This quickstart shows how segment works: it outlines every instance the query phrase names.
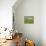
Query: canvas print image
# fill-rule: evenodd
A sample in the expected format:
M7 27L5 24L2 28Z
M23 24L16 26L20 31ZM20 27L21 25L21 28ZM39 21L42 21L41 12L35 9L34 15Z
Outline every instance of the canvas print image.
M34 22L34 16L24 16L24 24L33 24Z

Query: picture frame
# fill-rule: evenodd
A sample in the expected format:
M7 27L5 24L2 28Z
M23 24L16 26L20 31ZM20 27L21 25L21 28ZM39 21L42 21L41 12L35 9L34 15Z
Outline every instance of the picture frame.
M34 24L34 16L24 16L24 24Z

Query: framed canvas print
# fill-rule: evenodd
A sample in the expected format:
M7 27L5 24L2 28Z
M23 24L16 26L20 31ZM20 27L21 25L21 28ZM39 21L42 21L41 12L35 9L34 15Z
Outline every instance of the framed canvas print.
M34 16L24 16L24 24L34 24Z

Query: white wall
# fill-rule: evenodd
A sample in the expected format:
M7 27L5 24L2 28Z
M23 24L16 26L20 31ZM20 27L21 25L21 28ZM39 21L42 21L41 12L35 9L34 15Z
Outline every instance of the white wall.
M12 28L12 8L13 4L17 1L15 0L0 0L0 27L6 27L10 29Z
M18 5L17 9L16 7L14 8L15 12L14 11L15 21L15 28L19 31L17 32L22 32L23 33L25 38L27 37L28 39L32 39L36 41L37 46L41 46L40 45L41 40L40 42L41 38L41 21L40 23L41 17L41 0L23 0L23 2L19 5ZM34 24L24 24L24 16L34 16ZM15 4L14 6L16 6Z
M42 0L41 3L41 34L42 46L46 46L46 0Z

